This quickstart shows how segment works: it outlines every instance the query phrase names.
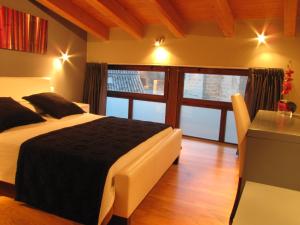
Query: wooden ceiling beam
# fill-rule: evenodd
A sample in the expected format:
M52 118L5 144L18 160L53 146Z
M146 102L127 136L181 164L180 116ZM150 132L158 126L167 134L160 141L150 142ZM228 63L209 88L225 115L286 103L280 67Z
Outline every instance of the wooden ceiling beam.
M154 12L159 16L161 21L176 37L181 38L179 37L184 37L186 33L186 26L185 22L180 16L170 1L162 0L151 0L154 4L158 11Z
M79 8L71 3L71 1L67 0L36 0L40 3L52 11L63 17L76 25L86 31L96 36L97 37L102 38L106 40L108 40L109 36L109 28L84 11Z
M284 0L284 16L283 20L284 24L284 35L287 36L291 37L295 36L296 32L297 15L298 5L298 0Z
M211 0L214 16L218 24L224 35L224 36L228 37L232 37L234 34L234 27L235 23L234 19L228 0Z
M112 0L85 0L84 2L89 4L89 5L95 9L100 13L109 15L112 20L113 24L114 23L126 31L134 37L138 39L141 39L144 35L144 28L142 23L137 19L121 5L118 1Z

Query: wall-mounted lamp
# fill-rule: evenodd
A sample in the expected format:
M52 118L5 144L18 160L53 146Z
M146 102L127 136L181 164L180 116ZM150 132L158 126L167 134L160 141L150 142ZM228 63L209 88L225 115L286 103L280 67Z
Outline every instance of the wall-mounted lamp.
M53 61L53 65L56 71L57 70L61 70L62 68L62 62L60 58L55 58Z
M61 53L62 57L61 55L61 59L64 61L62 62L67 61L68 61L69 57L70 57L67 52L65 53Z
M69 56L67 52L65 53L61 52L61 57L55 58L53 62L53 67L54 65L55 70L61 70L63 66L63 64L65 61L69 61L70 56Z
M156 47L157 47L161 46L164 42L165 41L165 37L163 36L156 38L154 44Z
M264 33L260 34L257 34L257 40L259 44L266 43L266 35L265 37Z

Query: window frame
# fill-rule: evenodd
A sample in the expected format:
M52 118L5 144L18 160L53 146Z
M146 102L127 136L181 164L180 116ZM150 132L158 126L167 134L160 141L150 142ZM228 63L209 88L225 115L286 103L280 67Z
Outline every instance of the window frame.
M112 64L108 65L108 70L134 70L138 71L161 72L165 72L164 89L164 94L162 95L146 94L129 92L107 91L107 97L124 98L129 100L128 115L128 119L132 119L133 117L133 104L134 100L138 100L155 102L159 102L167 104L169 85L169 68L164 66L160 66L134 65L119 65ZM166 109L165 122L167 122L167 111Z
M180 124L180 120L181 106L183 105L195 107L212 108L221 110L220 126L219 131L219 142L225 143L225 137L227 117L227 111L231 111L233 110L231 102L227 102L211 100L196 99L190 98L184 98L184 85L185 73L196 74L210 74L213 76L223 75L240 76L247 76L249 79L250 69L237 69L215 68L204 68L186 67L182 67L179 73L179 87L177 111L176 126L178 128ZM248 90L249 86L247 81L245 93L245 98L247 98Z
M210 68L198 67L176 66L145 65L144 65L127 65L109 64L107 69L124 70L155 71L165 72L164 95L145 94L125 92L107 91L107 96L111 97L128 99L128 118L133 119L133 101L136 100L148 101L166 103L165 123L175 128L178 128L180 124L180 120L181 106L184 105L188 106L209 108L221 110L220 126L219 133L219 138L218 142L225 142L225 138L227 115L227 111L233 111L231 102L198 99L188 98L184 98L184 77L185 73L206 74L210 74L215 76L222 75L250 76L250 69L230 68ZM247 82L245 93L245 99L248 99L249 82ZM205 139L199 137L194 138Z

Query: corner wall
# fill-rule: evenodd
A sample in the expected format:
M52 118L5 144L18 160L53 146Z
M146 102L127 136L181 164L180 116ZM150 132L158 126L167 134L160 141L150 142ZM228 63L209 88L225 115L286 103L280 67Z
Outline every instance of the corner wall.
M1 5L34 15L48 20L48 47L47 54L43 55L17 51L0 49L0 76L45 76L52 77L54 87L56 92L61 94L70 100L81 101L82 99L84 76L86 60L86 33L75 26L44 8L34 1L22 0L0 0L0 5ZM71 55L70 62L65 62L61 70L55 70L53 64L54 59L61 56L60 50L64 52L69 50L69 55Z
M142 40L136 40L124 32L119 29L112 29L109 41L102 41L88 35L87 54L87 58L88 62L105 62L113 64L146 64L177 65L207 67L243 68L254 67L274 67L285 68L291 59L295 73L293 85L293 89L288 99L295 102L298 106L298 112L300 112L300 42L299 31L296 37L292 38L282 37L283 28L281 23L277 21L262 22L256 21L248 21L236 23L236 35L232 38L225 38L214 23L204 23L200 25L191 26L186 37L178 39L173 37L166 29L156 26L152 26L148 28L145 36ZM167 56L163 61L158 61L155 55L154 39L162 35L166 38L163 47ZM267 27L266 35L270 35L266 45L257 45L256 37L253 26L261 31L263 27Z

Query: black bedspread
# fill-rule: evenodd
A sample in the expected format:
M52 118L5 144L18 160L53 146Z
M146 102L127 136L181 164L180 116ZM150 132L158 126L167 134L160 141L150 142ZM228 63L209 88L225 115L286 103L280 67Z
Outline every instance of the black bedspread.
M110 117L107 117L87 123L66 128L35 137L23 143L20 150L16 178L16 199L27 203L33 206L49 212L84 224L92 225L97 224L99 212L106 176L111 165L120 157L139 144L160 131L168 127L167 125L155 123L122 119Z

